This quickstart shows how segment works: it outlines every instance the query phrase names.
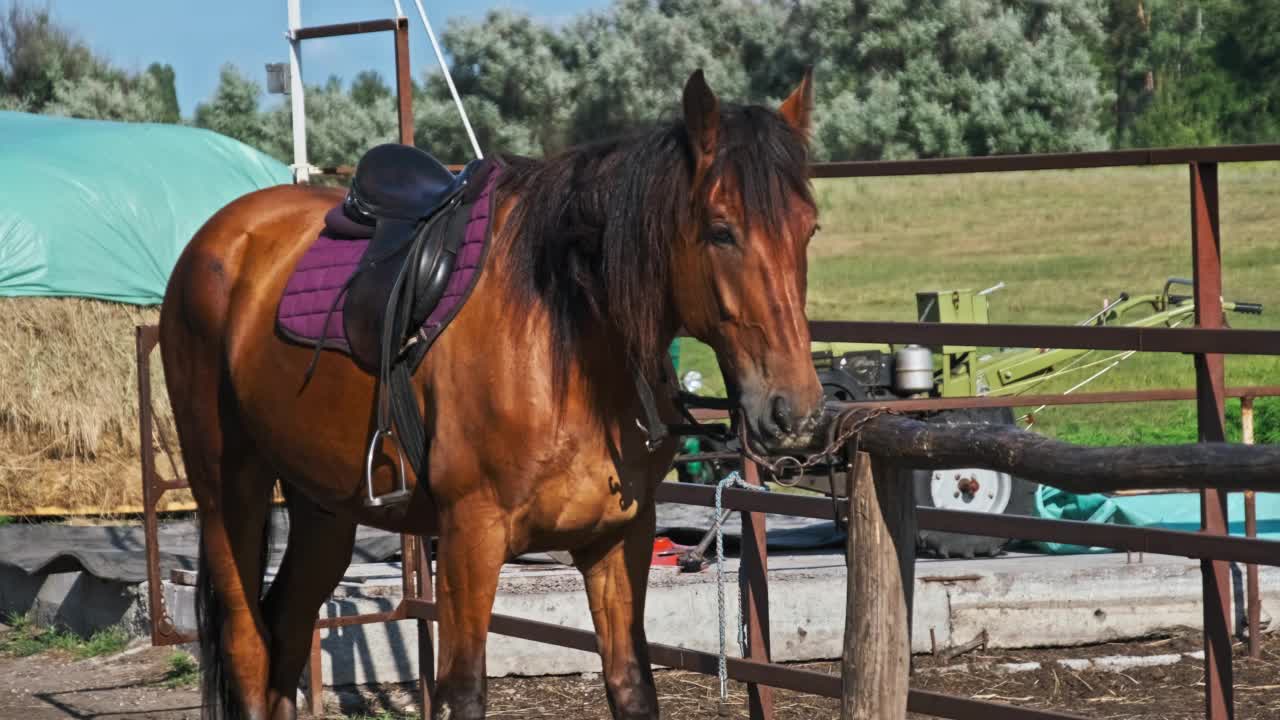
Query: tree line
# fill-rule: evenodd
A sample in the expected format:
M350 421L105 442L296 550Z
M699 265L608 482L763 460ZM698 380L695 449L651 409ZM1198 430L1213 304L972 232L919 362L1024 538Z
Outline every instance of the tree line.
M666 118L676 111L679 90L691 69L702 66L721 97L778 103L808 64L814 66L818 85L814 146L817 159L882 159L1280 141L1280 3L1270 0L617 0L555 27L512 11L493 11L478 21L452 20L443 35L454 79L484 149L539 155ZM288 162L292 155L288 104L264 107L262 86L231 63L223 67L218 88L187 120L179 114L172 67L157 63L136 74L117 69L43 10L16 4L0 20L0 109L130 121L184 122L232 136ZM306 90L310 161L318 166L352 163L365 148L397 137L394 92L378 73L364 70L347 82L335 76ZM415 140L444 158L464 161L471 153L442 76L429 70L414 82Z

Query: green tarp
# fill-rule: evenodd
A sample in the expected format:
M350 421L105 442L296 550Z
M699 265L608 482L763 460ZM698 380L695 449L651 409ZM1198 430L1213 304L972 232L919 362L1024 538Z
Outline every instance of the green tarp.
M198 228L219 208L239 196L264 187L290 182L289 167L233 139L205 130L174 125L107 122L0 111L0 296L79 296L136 304L159 304L174 261Z

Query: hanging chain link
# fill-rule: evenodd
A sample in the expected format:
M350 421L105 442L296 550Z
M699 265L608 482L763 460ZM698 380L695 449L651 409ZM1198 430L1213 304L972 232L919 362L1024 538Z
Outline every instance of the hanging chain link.
M727 703L727 691L726 623L726 612L724 578L724 562L723 515L722 493L727 486L765 492L765 487L746 483L738 471L733 471L717 484L715 493L716 573L719 643L718 670L721 703ZM741 656L747 655L747 642L742 590L739 582L738 601L738 638Z
M837 451L860 434L868 423L878 416L894 412L886 408L851 408L841 412L829 423L826 446L821 450L803 457L783 456L770 460L755 452L747 437L745 420L739 423L740 438L744 457L771 473L776 483L787 485L781 478L783 469L794 468L798 474L824 461L833 462ZM733 471L717 484L714 497L717 606L719 643L718 670L721 715L727 709L728 689L726 635L726 610L724 580L723 494L725 488L740 488L754 491L767 492L765 485L753 485L746 482L738 471ZM740 581L738 592L738 638L740 655L746 657L748 643L743 593Z
M886 407L868 408L848 408L835 416L829 424L826 445L819 451L800 457L785 455L772 459L761 456L752 447L747 433L745 420L739 423L739 436L744 457L771 473L775 482L790 487L796 483L783 480L783 470L794 469L797 477L806 470L825 461L830 463L834 458L834 454L848 442L860 434L868 423L881 415L898 414Z

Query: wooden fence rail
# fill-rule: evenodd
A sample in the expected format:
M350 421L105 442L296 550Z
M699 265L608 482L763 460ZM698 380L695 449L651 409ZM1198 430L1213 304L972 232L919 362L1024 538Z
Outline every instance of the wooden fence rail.
M1072 492L1089 493L1172 486L1210 490L1280 490L1280 447L1216 443L1137 447L1083 447L1046 438L1035 433L1002 426L949 426L927 423L894 414L849 407L843 420L855 423L865 418L857 444L862 451L857 459L847 457L845 470L852 479L848 502L846 629L843 648L841 720L864 720L905 717L909 694L911 590L914 584L916 509L911 483L904 480L902 468L981 467L1001 471ZM1229 636L1206 633L1208 661L1231 662Z

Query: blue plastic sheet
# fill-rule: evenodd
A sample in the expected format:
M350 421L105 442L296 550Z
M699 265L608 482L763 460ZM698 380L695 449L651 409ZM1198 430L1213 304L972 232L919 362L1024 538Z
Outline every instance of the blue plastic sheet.
M1198 493L1166 493L1147 495L1110 497L1100 494L1077 495L1046 486L1040 486L1036 502L1037 517L1193 531L1200 530L1200 502ZM1280 493L1257 493L1258 538L1280 541ZM1111 549L1042 541L1029 543L1040 551L1053 554L1072 554L1098 552L1111 552ZM1244 503L1242 493L1231 493L1228 498L1229 532L1234 535L1244 535Z
M79 296L143 305L160 303L169 274L180 253L197 229L219 208L239 196L261 188L290 182L289 167L249 146L210 131L175 125L113 122L0 112L0 281L0 296Z

